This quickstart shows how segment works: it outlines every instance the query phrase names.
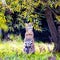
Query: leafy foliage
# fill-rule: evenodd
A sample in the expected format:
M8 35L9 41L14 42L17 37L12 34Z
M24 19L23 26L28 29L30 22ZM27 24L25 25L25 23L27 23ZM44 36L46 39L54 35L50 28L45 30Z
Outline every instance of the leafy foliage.
M7 8L11 9L11 10L14 13L16 11L16 12L19 12L18 16L18 15L16 20L18 20L20 22L20 26L22 21L22 27L24 25L25 22L24 22L26 20L26 21L29 21L34 23L34 29L38 29L39 31L40 27L38 26L38 20L37 17L40 16L38 14L34 13L34 9L39 5L40 0L37 1L36 3L35 1L29 0L30 1L22 0L23 1L15 0L13 1L13 0L6 0L7 3ZM8 21L9 19L7 19ZM36 20L37 22L35 22ZM17 26L19 26L19 24ZM8 15L8 14L7 14ZM7 17L8 17L8 16Z
M0 29L4 29L2 30L7 31L8 30L8 26L7 26L5 17L3 13L0 13Z
M45 11L46 6L49 6L52 12L53 11L52 13L55 15L55 19L59 21L60 20L60 15L58 16L58 14L55 12L58 11L58 13L59 13L60 10L57 7L60 6L60 1L58 0L57 2L56 0L5 0L7 5L4 7L1 2L0 2L1 9L0 9L2 11L3 8L3 13L5 17L6 23L8 27L8 30L13 31L14 32L15 29L20 30L21 28L24 28L26 22L32 22L34 26L34 29L39 31L43 31L44 27L43 26L45 24L41 23L42 20L44 21L44 20L46 20L46 17L45 17L44 11ZM46 26L46 30L48 30ZM7 14L5 15L5 13ZM6 28L7 29L7 27ZM54 13L53 12L54 12Z

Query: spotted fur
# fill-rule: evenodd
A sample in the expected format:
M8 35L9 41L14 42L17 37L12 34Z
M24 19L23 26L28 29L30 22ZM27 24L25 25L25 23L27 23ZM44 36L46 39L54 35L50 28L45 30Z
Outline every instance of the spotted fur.
M24 41L24 52L28 54L30 53L34 53L35 52L34 43L34 36L33 31L33 27L31 23L27 23L29 24L25 24L26 31Z

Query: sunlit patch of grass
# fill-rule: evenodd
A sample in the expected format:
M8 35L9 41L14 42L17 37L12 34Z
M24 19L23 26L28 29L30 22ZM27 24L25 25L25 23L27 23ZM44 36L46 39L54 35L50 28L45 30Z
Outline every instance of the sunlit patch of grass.
M60 60L60 53L56 53L56 60Z
M23 41L19 41L21 42L17 41L14 40L12 41L1 42L0 45L0 58L2 58L4 60L48 60L48 56L53 56L52 52L51 54L50 51L48 49L48 45L49 45L50 50L52 46L52 50L54 46L53 42L52 44L42 43L41 42L39 43L35 42L35 53L33 54L27 54L23 52L24 45ZM56 55L58 60L60 59L59 57L60 57L60 56L58 56L60 54L58 54ZM43 49L45 50L40 51L40 47Z
M20 44L15 41L16 42L12 41L7 41L9 42L1 43L0 46L0 57L13 55L17 53L21 53L23 48L22 47L23 45L20 41Z
M36 52L41 54L46 53L47 53L53 50L54 46L53 42L52 44L44 43L40 42L40 43L35 42L35 50Z

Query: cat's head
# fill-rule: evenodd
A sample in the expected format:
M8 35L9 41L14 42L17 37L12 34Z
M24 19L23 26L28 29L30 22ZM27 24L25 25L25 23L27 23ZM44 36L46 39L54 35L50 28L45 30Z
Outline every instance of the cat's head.
M33 30L33 23L25 23L25 27L26 31L31 30Z

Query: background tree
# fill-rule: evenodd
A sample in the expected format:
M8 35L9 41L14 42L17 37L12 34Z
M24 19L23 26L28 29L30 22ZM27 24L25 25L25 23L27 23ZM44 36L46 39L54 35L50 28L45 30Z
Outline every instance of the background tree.
M47 21L51 34L51 35L55 45L54 50L53 50L54 52L60 52L60 47L59 47L59 44L60 44L60 37L59 37L59 32L57 30L54 22L55 20L53 20L52 14L55 16L55 18L59 15L56 13L56 10L54 9L54 6L55 8L60 5L60 4L58 4L59 1L46 1L47 2L43 1L45 4L44 4L46 6L45 15L46 15ZM53 7L50 7L50 5L48 4L48 2L52 4L51 6ZM54 4L52 4L51 2L53 2ZM50 9L53 8L54 10ZM57 18L59 20L59 18ZM56 5L58 5L56 6ZM55 10L55 12L54 11Z

